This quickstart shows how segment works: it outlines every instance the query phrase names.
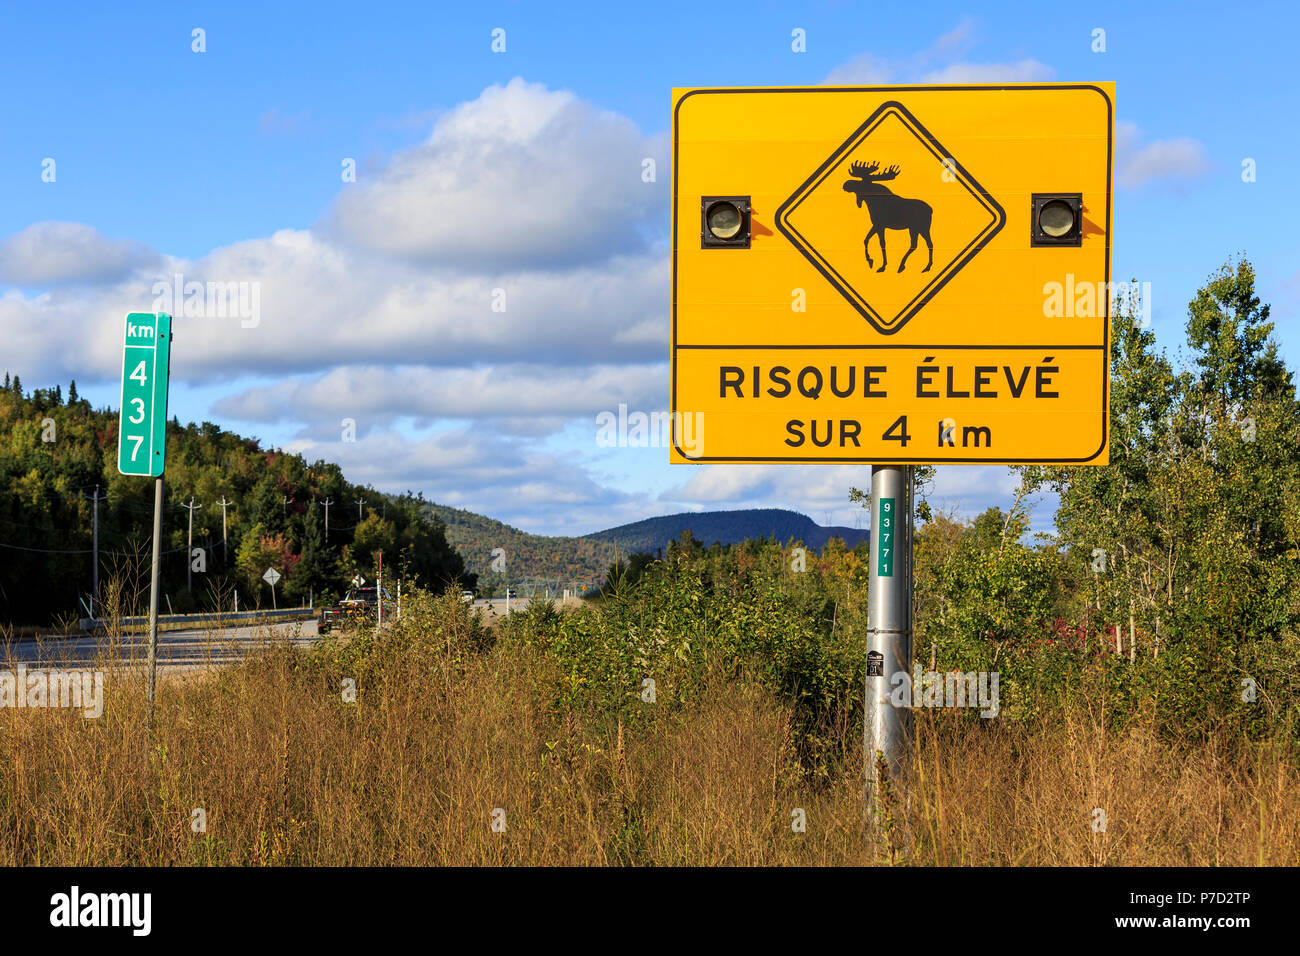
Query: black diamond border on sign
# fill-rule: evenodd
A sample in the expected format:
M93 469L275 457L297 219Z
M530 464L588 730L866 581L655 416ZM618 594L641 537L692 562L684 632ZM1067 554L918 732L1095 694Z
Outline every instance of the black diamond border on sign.
M972 259L1006 224L1005 210L900 102L892 100L882 104L776 211L775 220L778 229L873 327L883 335L890 335L898 331L928 303L938 291ZM993 221L981 231L957 257L901 311L892 325L872 309L863 297L826 262L786 218L845 156L856 148L891 111L897 113L902 121L941 162L950 161L958 179L993 217Z

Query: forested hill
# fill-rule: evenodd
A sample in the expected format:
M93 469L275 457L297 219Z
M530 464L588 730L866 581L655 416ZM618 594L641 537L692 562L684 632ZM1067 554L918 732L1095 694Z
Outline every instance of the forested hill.
M541 587L554 590L592 588L604 580L605 574L617 556L640 552L655 553L688 530L703 545L739 543L743 540L774 537L782 543L793 539L819 551L831 537L841 537L851 548L866 537L866 530L820 526L804 515L783 509L758 509L689 513L655 517L578 537L553 537L534 535L470 511L431 503L430 510L445 526L448 540L462 555L468 568L478 575L480 586L503 592L504 585L526 589ZM494 556L499 567L504 559L504 570L493 569Z
M735 544L745 540L773 537L782 542L795 539L807 547L819 550L833 537L840 537L851 548L867 538L868 530L843 527L822 527L805 515L784 509L749 509L741 510L688 513L651 518L588 535L586 539L616 543L621 552L653 552L664 547L668 541L678 539L683 532L689 530L700 543L706 546L714 543Z
M262 576L269 567L282 574L274 599L282 605L338 596L356 573L373 581L378 551L391 575L436 585L451 581L494 588L592 589L600 584L618 555L657 551L689 529L703 545L775 536L780 542L795 539L818 550L834 534L854 545L866 532L820 527L805 516L784 510L709 512L656 517L582 537L536 536L472 512L432 504L415 495L393 496L347 482L338 465L269 449L209 422L185 425L168 422L161 607L179 612L233 606L237 591L241 608L272 604L272 593ZM118 414L114 409L96 409L78 396L73 382L65 399L61 386L25 391L19 378L6 372L0 390L0 623L44 624L86 615L93 583L95 498L98 494L100 596L106 604L118 582L124 583L123 611L142 612L147 601L154 482L117 471ZM505 557L504 572L492 570L495 548ZM187 575L191 515L193 552Z
M272 595L261 575L272 566L283 576L275 591L279 605L301 603L309 593L338 595L357 572L373 579L375 553L382 550L385 569L430 583L473 580L420 497L387 495L346 481L337 465L269 449L210 423L182 426L174 419L168 422L161 607L178 611L233 604L236 589L241 607L272 604ZM107 605L116 581L126 583L125 610L139 611L147 600L154 483L148 478L125 476L117 471L118 413L94 407L77 397L74 381L65 400L61 387L25 392L19 378L5 373L0 393L0 623L43 623L85 615L94 569L92 523L97 488L101 595ZM194 555L187 581L187 537L192 513Z
M443 524L448 540L464 559L467 568L477 575L480 588L486 594L503 594L505 585L531 590L534 586L554 591L591 589L601 581L616 556L612 543L580 538L535 535L474 512L431 503L428 510Z

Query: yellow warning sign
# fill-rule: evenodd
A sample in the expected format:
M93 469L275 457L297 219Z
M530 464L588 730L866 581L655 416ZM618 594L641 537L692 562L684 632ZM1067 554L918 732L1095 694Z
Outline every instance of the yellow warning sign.
M679 90L674 93L672 371L674 462L973 462L1106 463L1109 306L1117 291L1109 276L1114 84L1041 84L1009 86Z

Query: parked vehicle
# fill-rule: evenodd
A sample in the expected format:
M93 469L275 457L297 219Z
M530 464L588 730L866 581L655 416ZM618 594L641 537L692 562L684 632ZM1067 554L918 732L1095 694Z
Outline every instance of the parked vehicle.
M356 624L375 623L377 615L377 589L373 586L350 589L335 606L323 609L319 625L319 632L323 634L340 627ZM385 589L383 596L383 605L386 617L394 613L397 608L389 592Z

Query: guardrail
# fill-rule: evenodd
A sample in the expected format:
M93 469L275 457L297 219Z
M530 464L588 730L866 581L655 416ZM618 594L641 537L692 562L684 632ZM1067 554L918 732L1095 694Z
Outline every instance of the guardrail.
M279 610L260 610L236 612L220 612L196 614L180 614L158 615L159 628L165 625L186 624L226 623L244 621L314 619L317 615L317 611L310 608L294 608ZM80 629L89 632L105 629L113 623L125 630L149 627L149 616L135 616L115 619L93 618L83 618L79 620Z

